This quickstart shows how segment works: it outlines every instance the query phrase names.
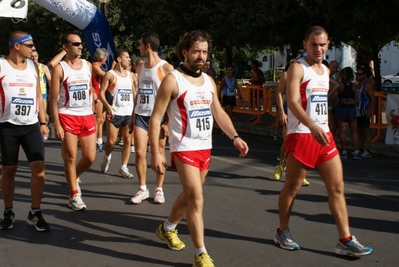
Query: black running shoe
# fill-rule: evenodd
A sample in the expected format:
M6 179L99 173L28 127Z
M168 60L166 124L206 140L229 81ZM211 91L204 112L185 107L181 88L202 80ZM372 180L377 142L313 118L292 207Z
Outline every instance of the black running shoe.
M13 228L15 220L15 214L10 210L5 210L3 214L3 218L0 222L0 229L3 230L8 230Z
M32 215L29 211L27 223L35 226L36 231L42 232L46 231L50 231L50 227L44 219L41 213L41 211L37 211Z

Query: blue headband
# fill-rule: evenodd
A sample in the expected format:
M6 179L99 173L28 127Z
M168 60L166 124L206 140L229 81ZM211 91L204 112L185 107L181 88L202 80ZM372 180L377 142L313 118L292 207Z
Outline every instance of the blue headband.
M11 47L16 43L20 44L25 42L28 41L33 40L32 36L28 34L26 35L21 37L13 40L9 41L9 47Z
M307 53L305 52L301 52L303 53L300 53L299 57L302 58L306 57L307 55Z

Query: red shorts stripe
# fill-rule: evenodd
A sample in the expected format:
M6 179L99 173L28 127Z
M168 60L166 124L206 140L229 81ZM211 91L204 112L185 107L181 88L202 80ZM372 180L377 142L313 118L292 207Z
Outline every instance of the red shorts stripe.
M285 143L286 147L286 154L290 153L300 162L306 166L313 168L317 165L325 162L335 157L338 153L334 139L330 131L327 134L330 140L330 144L327 146L323 146L318 143L310 133L292 134L287 135Z

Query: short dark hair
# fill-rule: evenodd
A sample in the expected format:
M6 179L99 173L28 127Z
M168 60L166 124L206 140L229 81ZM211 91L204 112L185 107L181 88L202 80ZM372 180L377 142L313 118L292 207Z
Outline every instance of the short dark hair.
M116 51L115 49L114 56L114 61L117 62L117 58L122 56L122 54L126 52L126 53L130 53L125 49L117 49Z
M80 37L80 32L76 30L68 30L70 31L66 31L62 36L61 41L62 44L68 44L69 42L68 37L71 35L76 35Z
M307 30L305 34L304 39L306 41L308 40L310 35L313 34L315 34L317 36L323 34L321 33L325 33L327 36L328 39L328 34L326 30L323 27L319 26L313 26L311 27Z
M185 50L189 50L195 42L199 41L202 42L207 42L208 44L208 53L211 49L212 43L212 39L211 35L206 32L198 30L193 30L195 31L188 32L182 35L179 40L177 44L176 50L180 60L184 62L184 57L182 51Z
M141 37L142 41L143 44L145 45L150 44L151 50L154 52L158 52L160 46L160 42L158 34L154 32L146 32L148 33L143 33Z

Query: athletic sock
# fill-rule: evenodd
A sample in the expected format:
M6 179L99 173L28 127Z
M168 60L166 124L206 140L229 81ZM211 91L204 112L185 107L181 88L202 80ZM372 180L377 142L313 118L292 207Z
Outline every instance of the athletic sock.
M343 244L345 244L352 240L352 238L353 237L349 236L343 239L339 239L339 241Z
M197 257L203 253L206 252L206 248L204 247L200 248L197 248L195 249L195 253L196 257Z
M163 224L163 228L165 232L167 232L176 228L177 224L172 223L166 219Z
M75 196L73 195L79 194L79 191L77 190L73 190L75 191L71 191L70 196L71 197Z
M148 190L147 189L147 186L145 185L140 185L140 187L139 188L144 191Z

